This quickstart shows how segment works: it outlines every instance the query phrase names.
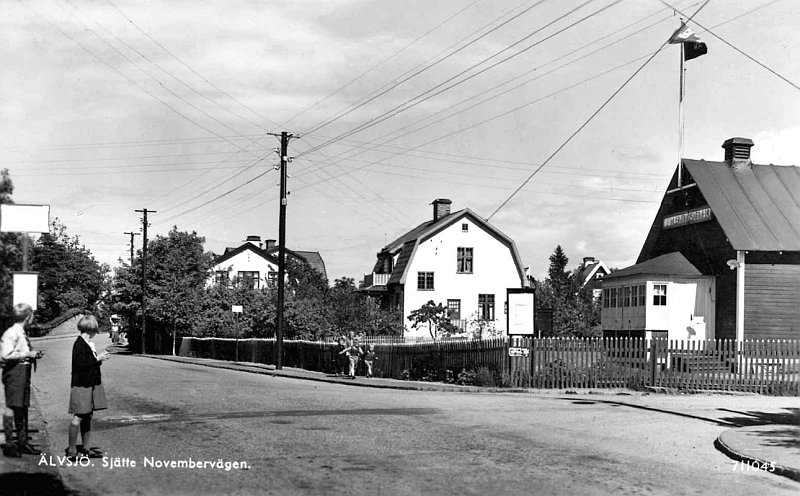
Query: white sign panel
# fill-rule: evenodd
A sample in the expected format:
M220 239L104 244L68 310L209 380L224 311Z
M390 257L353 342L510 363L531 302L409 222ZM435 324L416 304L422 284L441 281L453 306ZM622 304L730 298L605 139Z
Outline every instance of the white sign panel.
M514 347L510 347L509 349L508 356L511 357L527 357L530 355L530 351L528 348Z
M39 233L45 233L49 232L49 213L50 209L49 205L28 205L2 204L0 207L0 232L16 232Z
M19 303L28 303L35 311L37 308L37 303L38 273L26 272L13 272L13 289L12 304L15 305Z
M232 313L243 313L243 306L241 305L232 305L231 309Z
M524 292L514 292L508 291L508 335L534 335L534 293L526 291Z

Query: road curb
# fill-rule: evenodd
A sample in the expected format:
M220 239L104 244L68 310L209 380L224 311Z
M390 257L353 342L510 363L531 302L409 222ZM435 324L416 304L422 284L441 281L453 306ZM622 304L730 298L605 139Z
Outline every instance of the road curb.
M331 377L317 377L265 368L265 365L246 362L209 361L213 359L195 359L187 357L178 357L166 355L135 355L143 357L176 363L182 363L270 376L319 382L378 389L386 389L416 391L450 392L467 393L510 393L551 396L574 395L601 396L636 396L640 394L636 391L596 390L583 391L579 393L573 390L567 390L523 388L507 388L454 385L434 382L426 383L415 381L404 382L396 379L388 379L378 378L362 380L355 380ZM394 381L389 383L379 381Z
M730 458L737 461L760 466L763 465L775 468L774 472L768 472L766 469L765 472L772 473L786 477L795 481L800 482L800 470L790 467L780 465L768 460L764 460L748 454L736 449L724 440L725 434L734 430L728 429L718 436L714 443L715 448Z
M461 392L470 392L474 393L487 392L518 392L513 389L484 388L469 386L427 386L415 384L401 385L372 382L368 383L360 381L346 380L337 378L319 377L300 375L262 368L251 364L231 361L230 365L223 363L215 363L192 361L176 360L172 357L152 355L138 355L147 358L180 363L185 363L213 368L238 371L249 373L317 382L332 383L344 385L380 389L388 389L418 391ZM527 390L518 390L522 393Z

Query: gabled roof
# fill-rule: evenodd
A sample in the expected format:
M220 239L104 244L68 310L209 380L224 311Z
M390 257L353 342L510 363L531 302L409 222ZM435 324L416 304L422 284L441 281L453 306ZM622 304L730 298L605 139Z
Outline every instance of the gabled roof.
M246 242L237 248L226 248L225 252L214 260L214 265L218 265L225 262L239 254L249 250L258 256L275 265L278 265L278 253L279 247L275 246L268 249L262 249L250 242ZM327 279L326 267L322 258L319 252L305 251L297 251L286 249L286 254L304 262L319 272Z
M239 254L249 250L255 254L271 263L276 264L278 263L277 258L267 253L266 251L251 243L247 242L236 248L232 248L228 247L223 254L214 260L214 265L218 265L225 262Z
M514 241L468 208L446 215L435 221L426 221L404 234L385 246L379 254L395 255L400 253L394 267L388 284L399 283L405 283L408 263L412 257L417 245L464 218L469 217L475 224L479 225L494 235L510 248L522 285L527 283L521 260Z
M800 166L755 165L732 168L725 162L683 159L683 163L697 185L727 237L735 250L772 251L800 251Z
M617 278L636 275L671 276L700 276L703 274L679 252L671 252L611 273L605 276L602 280L607 280Z
M575 270L574 275L575 278L580 281L582 286L585 285L593 279L598 271L601 267L607 275L610 271L606 264L599 260L595 260L595 262L590 265L586 267L582 267Z

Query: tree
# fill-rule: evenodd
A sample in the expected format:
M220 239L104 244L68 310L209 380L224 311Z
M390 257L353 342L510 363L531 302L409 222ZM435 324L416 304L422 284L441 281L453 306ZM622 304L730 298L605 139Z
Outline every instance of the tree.
M39 287L37 316L45 321L58 317L71 308L87 309L97 312L98 303L108 290L108 266L97 261L89 250L82 245L78 236L70 236L65 225L56 217L51 223L50 232L41 235L34 246L31 263L32 269L38 272Z
M600 331L600 322L599 305L584 291L580 287L580 282L573 277L571 272L567 270L568 258L559 244L549 258L548 277L545 281L533 281L536 292L536 301L537 309L549 308L553 310L553 336L562 336L589 337L598 335Z
M203 307L205 286L211 266L211 256L203 251L204 239L195 233L179 231L174 226L165 237L160 235L148 241L147 280L147 305L148 329L165 336L191 334L198 323ZM139 338L141 315L141 252L132 266L123 266L117 270L114 282L114 309L125 316L132 331L131 335L134 348L140 346Z
M412 323L412 328L417 328L422 325L427 325L431 337L435 340L440 331L443 333L449 333L453 331L453 327L450 322L448 309L440 303L436 303L432 300L430 300L418 309L412 310L408 318Z
M12 295L12 270L21 270L21 248L20 235L16 233L0 233L0 317L2 328L7 328L11 323ZM3 169L0 173L0 204L13 204L12 196L14 187L7 169Z

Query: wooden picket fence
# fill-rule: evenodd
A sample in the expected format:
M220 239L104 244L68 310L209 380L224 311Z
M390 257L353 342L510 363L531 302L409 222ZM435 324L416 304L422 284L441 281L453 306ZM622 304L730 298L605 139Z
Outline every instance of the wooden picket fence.
M456 381L462 371L484 371L500 386L571 389L584 388L630 388L659 387L686 390L707 390L742 391L770 394L800 395L800 341L764 340L738 342L727 340L690 341L647 340L632 338L581 339L568 338L514 339L498 338L485 340L459 340L413 343L375 343L377 359L374 372L377 377L435 381ZM180 355L260 363L275 363L275 339L233 339L184 337L180 343ZM332 373L336 371L337 348L335 343L286 340L284 344L283 366Z

